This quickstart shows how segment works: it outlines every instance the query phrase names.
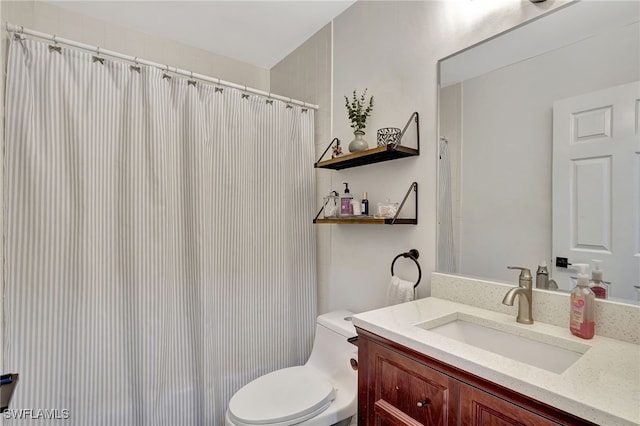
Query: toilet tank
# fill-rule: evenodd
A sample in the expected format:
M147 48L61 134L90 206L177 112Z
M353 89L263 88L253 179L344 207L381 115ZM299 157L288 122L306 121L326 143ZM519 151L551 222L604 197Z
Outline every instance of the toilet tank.
M356 336L356 330L352 323L351 318L354 314L351 312L344 310L340 310L320 315L317 319L317 323L336 333L340 334L346 338Z
M311 355L306 365L314 368L323 374L335 380L342 380L348 378L356 377L356 372L352 369L350 360L354 357L357 361L357 346L347 341L348 338L356 336L356 331L351 321L352 311L340 310L321 315L317 318L315 338Z

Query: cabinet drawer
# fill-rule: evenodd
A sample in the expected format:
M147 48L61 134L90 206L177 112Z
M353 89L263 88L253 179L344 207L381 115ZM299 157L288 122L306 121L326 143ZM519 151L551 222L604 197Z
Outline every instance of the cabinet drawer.
M401 354L375 344L370 346L374 362L374 368L370 371L374 376L375 389L372 393L376 424L383 425L389 424L410 425L439 425L456 424L450 420L451 388L457 384L448 376L438 372Z
M518 426L522 425L549 426L560 426L561 424L547 418L506 401L474 387L462 384L460 390L461 412L462 424L472 426Z

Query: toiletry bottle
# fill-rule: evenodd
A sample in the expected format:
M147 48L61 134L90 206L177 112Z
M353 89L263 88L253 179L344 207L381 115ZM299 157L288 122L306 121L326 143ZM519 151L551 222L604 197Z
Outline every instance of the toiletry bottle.
M536 288L548 289L549 287L548 269L546 264L543 260L538 266L536 274Z
M367 216L369 215L369 203L368 196L367 192L364 192L363 197L361 204L361 207L362 215Z
M325 218L333 218L338 216L338 208L339 194L335 191L331 191L330 195L324 197L324 204L323 209Z
M584 339L591 339L595 333L595 296L589 287L589 278L586 272L587 264L573 264L581 269L577 277L577 285L572 291L570 295L570 330L572 334Z
M602 279L603 275L603 271L600 267L603 261L594 259L594 267L592 271L592 279L590 284L590 288L594 293L596 298L605 299L607 298L607 288Z
M351 202L353 198L348 187L348 183L344 182L345 187L344 194L341 198L340 215L343 216L349 216L353 215Z
M361 214L361 201L355 198L354 197L351 201L351 213L355 216L360 216Z

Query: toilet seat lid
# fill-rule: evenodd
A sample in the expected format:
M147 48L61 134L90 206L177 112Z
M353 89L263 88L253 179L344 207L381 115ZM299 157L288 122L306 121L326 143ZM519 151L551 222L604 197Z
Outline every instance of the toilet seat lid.
M328 407L335 396L335 391L332 385L308 367L299 366L278 370L260 377L241 388L232 398L229 403L229 412L231 419L240 424L256 425L275 424L293 424L316 415Z

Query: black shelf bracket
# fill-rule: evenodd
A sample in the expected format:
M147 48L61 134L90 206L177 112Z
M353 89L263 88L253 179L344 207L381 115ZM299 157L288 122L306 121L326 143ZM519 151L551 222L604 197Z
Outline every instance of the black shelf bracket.
M415 113L414 111L405 125L402 131L399 139L394 146L394 148L398 146L401 142L412 121L416 122L416 149L419 156L420 151L420 147L419 126L419 113L416 111Z
M336 138L333 138L327 147L321 155L319 159L317 160L316 164L319 163L331 147L335 141L336 142L339 144L340 142L339 138L335 137Z
M415 197L415 207L414 218L417 224L418 214L418 182L413 182L410 186L401 203L393 219L389 224L394 225L401 211L404 206L407 199L413 190Z

